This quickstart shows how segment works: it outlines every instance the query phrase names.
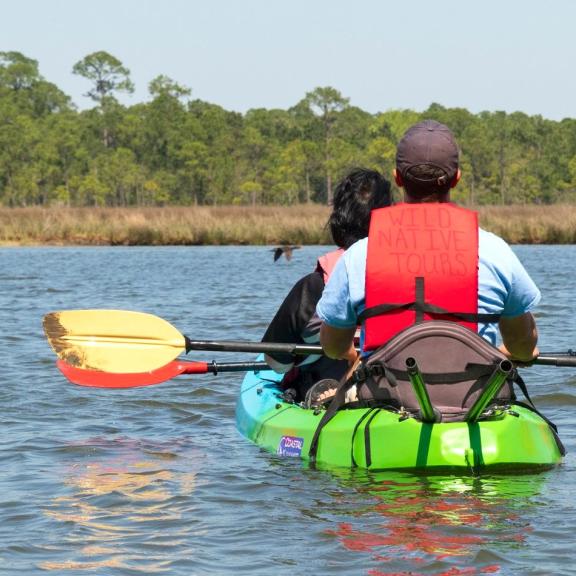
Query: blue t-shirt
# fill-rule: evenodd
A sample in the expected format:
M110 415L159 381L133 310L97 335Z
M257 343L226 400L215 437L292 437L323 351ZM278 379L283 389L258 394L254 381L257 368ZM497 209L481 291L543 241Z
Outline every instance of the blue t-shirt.
M498 236L480 229L479 236L478 313L499 314L504 317L515 317L530 311L539 303L541 295L539 290L507 243ZM339 260L326 286L316 309L318 316L327 324L336 328L351 328L356 326L358 315L365 309L365 276L368 238L364 238L351 246ZM478 324L478 333L495 346L498 336L497 324Z

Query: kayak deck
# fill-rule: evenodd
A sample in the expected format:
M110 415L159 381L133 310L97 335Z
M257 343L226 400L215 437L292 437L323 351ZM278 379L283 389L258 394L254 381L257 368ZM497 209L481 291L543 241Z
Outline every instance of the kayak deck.
M448 469L476 471L483 470L532 470L552 467L561 462L562 457L554 436L547 423L537 414L528 408L516 404L492 418L473 423L462 422L446 423L423 423L413 417L402 419L398 413L379 408L342 408L325 427L320 437L316 459L317 465L332 467L357 467L378 470L388 469L435 470L444 472ZM245 376L237 403L236 416L238 430L249 439L266 450L285 457L296 457L309 460L308 453L313 436L324 411L305 409L298 405L284 402L278 384L280 376L272 371L263 371L258 373L250 372Z

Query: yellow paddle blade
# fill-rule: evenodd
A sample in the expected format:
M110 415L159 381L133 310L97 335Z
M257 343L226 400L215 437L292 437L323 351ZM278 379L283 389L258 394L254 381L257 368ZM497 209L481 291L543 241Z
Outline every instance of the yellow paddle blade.
M185 337L173 326L166 321L153 315L139 312L116 310L99 310L72 310L48 313L44 318L43 323L44 331L51 346L60 359L70 365L78 368L120 373L134 373L151 371L165 365L185 350Z

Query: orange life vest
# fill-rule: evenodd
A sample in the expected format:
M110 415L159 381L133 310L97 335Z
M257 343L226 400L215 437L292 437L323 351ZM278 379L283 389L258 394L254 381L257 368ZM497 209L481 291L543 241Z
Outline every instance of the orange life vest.
M331 274L339 259L344 253L344 249L340 248L339 249L329 252L323 255L318 258L316 267L316 271L323 273L324 282L325 286Z
M368 242L366 272L366 309L359 317L365 324L364 350L373 350L387 342L391 337L412 324L431 319L453 320L475 331L480 317L477 313L478 300L478 218L475 212L447 203L401 204L372 211Z

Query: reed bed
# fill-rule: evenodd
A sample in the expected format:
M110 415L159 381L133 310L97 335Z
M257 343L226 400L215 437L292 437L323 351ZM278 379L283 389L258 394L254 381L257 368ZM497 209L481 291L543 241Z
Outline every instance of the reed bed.
M301 205L293 207L233 207L227 206L205 207L93 208L0 208L0 243L7 245L215 245L318 244L330 243L330 236L325 226L329 213L328 207L316 205Z
M299 205L291 207L264 206L252 207L233 207L227 206L123 208L0 208L0 245L213 245L332 244L326 225L330 208L318 205ZM576 244L576 205L545 206L492 206L478 208L482 227L499 235L512 244Z
M480 221L482 227L502 237L511 244L576 244L576 205L570 204L556 204L543 206L528 205L510 206L487 206L479 209Z

